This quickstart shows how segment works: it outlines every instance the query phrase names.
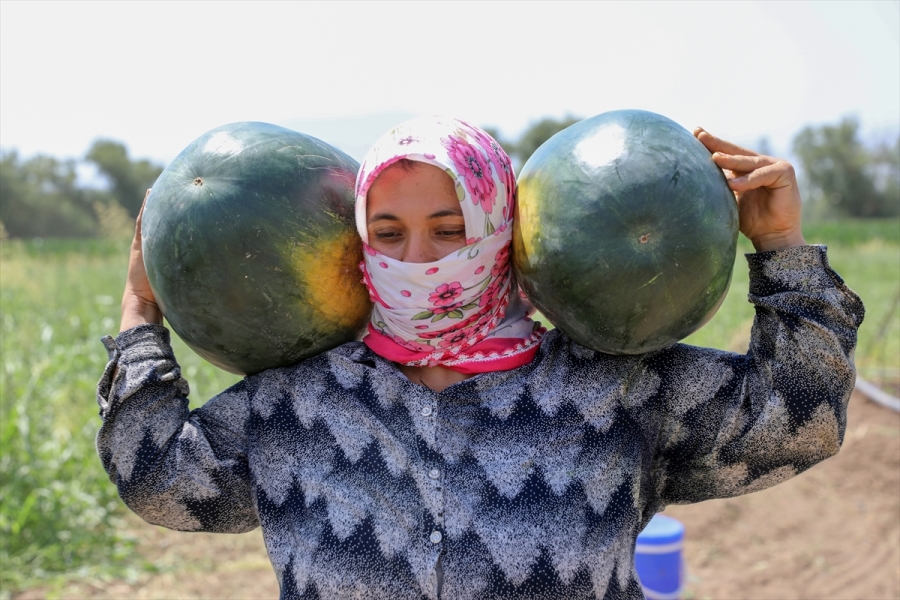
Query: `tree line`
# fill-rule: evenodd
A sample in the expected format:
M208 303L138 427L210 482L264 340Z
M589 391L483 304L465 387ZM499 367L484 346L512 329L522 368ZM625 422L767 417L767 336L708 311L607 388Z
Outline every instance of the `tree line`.
M35 237L124 237L129 235L146 189L151 186L164 168L148 160L130 158L125 144L102 139L94 142L80 162L92 164L107 182L105 187L98 189L78 185L77 160L61 160L44 154L23 160L14 149L0 154L0 237L28 238ZM900 216L900 135L894 143L865 144L861 137L859 121L853 118L844 118L839 123L805 127L793 139L792 148L797 160L807 204L815 216L868 218ZM494 130L487 129L508 152L516 165L523 165L535 150L554 134L579 121L579 117L568 116L561 118L545 118L533 123L515 140L505 140ZM767 153L766 144L756 150Z
M21 158L16 151L3 152L0 159L0 235L11 237L87 237L94 236L121 237L128 234L139 211L146 189L151 187L164 168L145 159L135 160L129 157L126 146L119 142L101 139L94 142L81 162L93 164L108 184L100 189L79 185L77 175L78 161L71 159L63 160L50 156L38 155L28 159Z

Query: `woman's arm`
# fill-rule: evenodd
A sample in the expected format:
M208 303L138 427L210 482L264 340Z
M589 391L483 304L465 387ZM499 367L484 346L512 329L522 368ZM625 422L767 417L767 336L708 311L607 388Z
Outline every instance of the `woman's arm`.
M111 359L98 385L98 401L103 424L97 438L98 452L105 468L124 502L147 522L185 531L242 532L255 528L258 524L251 497L251 485L246 452L246 427L249 417L249 401L246 383L242 381L191 412L188 407L188 384L182 377L169 344L168 331L160 325L145 324L127 330L115 338L103 338Z
M646 365L663 380L658 403L660 417L649 437L654 448L656 492L662 504L694 502L746 493L772 486L835 454L840 448L846 424L846 408L855 380L853 353L864 311L861 301L829 266L824 246L804 246L748 255L751 276L749 297L756 311L748 354L744 355L679 345L647 358Z
M169 344L169 333L162 325L162 316L149 285L141 252L140 215L131 249L128 276L123 296L121 333L114 339L108 336L103 340L109 354L109 362L98 385L98 401L103 422L97 441L98 451L104 466L126 504L147 521L175 529L195 531L239 532L253 529L258 523L251 499L251 489L245 447L245 429L249 414L249 400L245 382L239 383L194 411L188 411L188 384L183 378Z
M654 432L657 491L661 503L693 502L745 493L768 487L796 474L839 451L846 424L846 408L855 380L853 354L864 311L861 301L829 266L824 246L806 246L800 228L801 201L793 168L785 161L755 154L698 129L695 134L713 154L713 160L724 170L738 202L741 230L753 243L758 253L747 255L750 266L750 299L756 311L749 351L745 356L680 345L649 358L648 365L666 380L660 406L663 416L659 430Z

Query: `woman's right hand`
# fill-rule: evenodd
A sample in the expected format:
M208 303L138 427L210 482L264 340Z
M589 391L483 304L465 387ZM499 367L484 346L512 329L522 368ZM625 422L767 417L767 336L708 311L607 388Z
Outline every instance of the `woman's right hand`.
M143 204L136 221L135 232L131 247L128 271L122 302L122 311L120 332L124 331L145 323L162 324L163 316L151 289L144 264L142 252L141 222L144 207ZM150 192L149 188L145 194L144 205Z

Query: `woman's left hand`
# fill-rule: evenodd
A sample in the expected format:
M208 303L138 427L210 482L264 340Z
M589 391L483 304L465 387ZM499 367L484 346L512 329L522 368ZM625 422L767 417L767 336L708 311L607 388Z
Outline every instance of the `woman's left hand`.
M801 231L801 199L793 166L784 160L762 155L711 135L700 127L692 132L709 150L715 163L724 170L729 185L737 199L741 231L753 244L757 252L774 250L806 244Z

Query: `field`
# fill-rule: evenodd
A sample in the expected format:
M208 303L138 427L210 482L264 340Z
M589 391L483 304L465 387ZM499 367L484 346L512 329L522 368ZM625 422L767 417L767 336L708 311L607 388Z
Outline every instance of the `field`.
M94 439L99 426L94 388L107 358L98 338L118 331L118 309L127 258L127 241L4 241L0 247L0 584L0 598L277 597L277 588L258 531L240 536L181 534L146 525L127 513L96 458ZM687 524L688 597L699 598L897 598L900 591L900 416L855 396L844 452L784 485L742 498L668 509ZM809 243L828 243L830 262L865 302L867 311L856 356L860 375L898 395L900 379L900 222L840 222L806 227ZM686 342L745 352L754 310L746 301L746 261L739 255L731 291L717 317ZM196 405L236 381L236 377L209 366L176 340L176 349Z

